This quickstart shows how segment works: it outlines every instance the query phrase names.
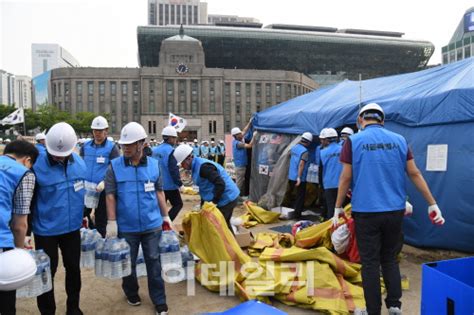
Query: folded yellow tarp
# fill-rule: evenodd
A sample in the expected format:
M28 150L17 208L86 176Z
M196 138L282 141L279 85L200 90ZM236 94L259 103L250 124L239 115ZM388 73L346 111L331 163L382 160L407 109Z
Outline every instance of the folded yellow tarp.
M182 193L184 194L191 195L198 195L198 192L194 191L192 187L184 187L184 189Z
M265 210L254 203L250 201L245 201L244 205L247 212L241 217L244 222L244 226L248 228L248 227L252 227L258 224L266 224L278 222L280 214L275 212Z
M260 232L256 235L255 240L248 248L249 255L254 257L258 257L264 249L268 247L277 248L283 247L284 248L288 248L294 245L294 238L291 234L287 233Z

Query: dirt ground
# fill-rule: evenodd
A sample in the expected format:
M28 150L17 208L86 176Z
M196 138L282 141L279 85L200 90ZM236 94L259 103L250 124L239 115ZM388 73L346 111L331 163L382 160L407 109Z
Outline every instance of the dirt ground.
M85 314L108 315L132 314L137 315L154 314L154 309L148 294L146 278L139 278L140 290L140 295L142 299L142 305L137 307L128 306L121 287L121 281L113 281L95 277L93 270L82 270L81 308ZM170 314L199 314L207 312L221 312L239 304L239 297L223 296L209 291L198 283L191 284L188 289L186 281L176 284L166 284L167 303L170 309ZM421 295L421 265L425 262L464 256L462 253L443 251L424 250L405 245L403 251L404 258L400 264L401 272L409 278L411 288L403 293L402 301L404 314L419 314ZM57 308L57 314L65 314L66 295L64 289L64 269L60 263L55 279L55 292ZM17 299L17 314L39 314L36 304L36 299ZM289 314L317 314L317 312L284 305L275 301L274 306ZM199 203L199 198L195 196L183 196L185 207L176 220L180 222L184 213ZM244 212L243 207L237 207L233 215L239 215ZM255 228L255 232L266 230L269 226L259 226ZM288 224L288 220L283 224Z

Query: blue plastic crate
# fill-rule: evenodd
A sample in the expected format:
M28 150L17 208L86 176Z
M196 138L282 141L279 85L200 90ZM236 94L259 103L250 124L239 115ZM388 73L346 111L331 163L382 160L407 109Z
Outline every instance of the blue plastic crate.
M470 257L423 264L422 271L422 284L421 315L461 315L474 314L474 257Z

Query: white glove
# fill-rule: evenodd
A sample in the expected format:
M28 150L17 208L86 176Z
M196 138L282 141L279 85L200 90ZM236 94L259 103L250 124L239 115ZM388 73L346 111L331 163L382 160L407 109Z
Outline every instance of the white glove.
M102 181L97 185L96 190L98 192L102 192L104 190L105 186L104 181Z
M428 211L429 217L433 224L439 225L443 225L445 223L445 219L442 216L442 214L437 204L435 204L428 207Z
M296 181L295 187L296 186L297 187L301 184L301 180L299 176Z
M183 185L179 187L179 190L182 194L185 190L185 186Z
M109 220L107 221L106 232L106 238L113 238L117 237L118 231L117 233L118 227L117 229L117 224L116 220Z
M24 243L24 249L33 249L33 247L31 241L31 237L29 236L25 236Z
M167 215L163 217L163 221L166 222L168 222L171 226L172 222L169 216Z
M332 224L333 226L337 226L339 222L339 217L343 215L344 213L344 209L342 208L335 208L334 211L334 215L332 219Z
M406 202L406 206L404 215L407 216L411 216L413 212L413 207L411 203L407 201Z

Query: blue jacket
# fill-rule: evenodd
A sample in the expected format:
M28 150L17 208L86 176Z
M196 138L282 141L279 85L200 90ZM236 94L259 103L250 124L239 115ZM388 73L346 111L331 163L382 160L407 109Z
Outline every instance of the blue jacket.
M248 163L247 156L247 152L245 148L238 148L238 143L244 143L235 139L234 138L232 145L233 152L233 156L235 167L246 167Z
M150 157L146 157L146 165L130 166L126 166L124 156L112 160L111 164L115 175L117 187L116 196L116 215L119 232L134 233L144 232L160 228L163 222L162 216L155 189L155 184L160 175L159 164L157 160ZM147 184L147 189L144 188Z
M406 193L406 169L408 146L406 140L400 135L387 130L380 125L370 125L365 127L364 131L351 136L352 148L352 210L358 212L375 212L392 211L405 209Z
M14 194L15 196L16 189L28 169L8 156L0 156L0 248L14 248L14 238L10 228L10 222L12 217Z
M298 174L299 164L302 159L302 155L307 152L308 152L308 149L304 146L299 143L292 147L291 152L289 171L288 178L291 180L296 181L298 177ZM307 160L304 166L303 172L300 178L301 183L306 181L306 180L308 169L310 163Z
M36 177L37 184L36 189L37 195L35 211L33 213L33 232L38 235L45 236L51 236L65 234L80 229L82 223L84 204L84 182L86 174L86 165L80 156L73 152L67 163L67 168L62 164L56 163L52 163L48 154L40 155L33 167Z
M240 192L238 188L222 166L214 162L201 158L194 158L192 164L192 173L193 183L199 187L199 192L201 196L202 200L211 202L214 198L214 184L200 176L200 170L202 165L206 163L210 163L216 167L219 173L225 184L225 189L223 194L221 198L218 202L217 206L224 206L233 201L239 196Z
M208 158L209 154L209 150L210 151L208 146L203 145L202 144L200 148L201 156L201 157Z
M332 142L326 147L320 151L320 164L322 165L323 179L323 184L325 189L329 189L338 188L339 180L340 175L342 171L342 164L340 161L340 155L342 148L337 142Z
M38 149L39 153L39 154L43 154L47 152L47 150L45 146L46 145L40 144L42 143L38 143L34 146Z
M93 140L88 141L84 144L83 149L84 154L83 158L87 168L86 181L92 182L97 184L104 180L105 176L110 160L110 155L115 146L114 143L106 139L105 141L105 145L96 146Z
M225 145L220 145L218 146L219 150L219 155L225 155Z
M174 150L173 146L168 143L164 142L158 146L153 149L152 157L159 161L160 171L162 177L163 183L163 190L176 190L180 187L175 183L176 181L172 176L169 169L173 167L178 169L177 165L169 165L169 157L173 154ZM178 174L179 177L179 171Z
M199 157L200 155L200 146L198 145L194 145L192 146L193 150L193 153L194 157Z

